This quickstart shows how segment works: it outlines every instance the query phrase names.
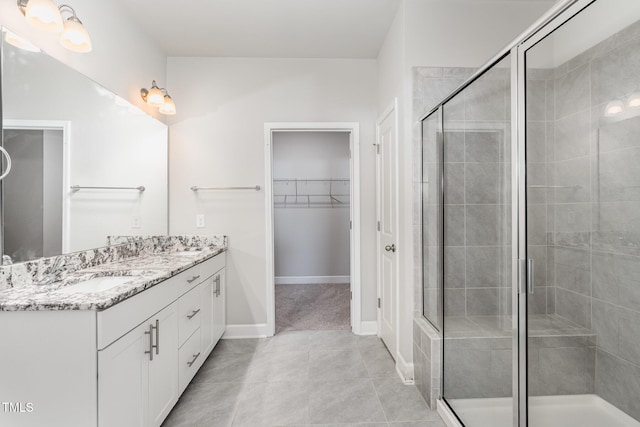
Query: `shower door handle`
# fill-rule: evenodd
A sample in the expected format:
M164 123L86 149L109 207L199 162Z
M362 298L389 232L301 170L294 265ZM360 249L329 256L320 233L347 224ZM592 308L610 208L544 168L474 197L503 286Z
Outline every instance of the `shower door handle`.
M534 260L532 259L528 259L527 262L527 290L529 294L533 294L534 292Z

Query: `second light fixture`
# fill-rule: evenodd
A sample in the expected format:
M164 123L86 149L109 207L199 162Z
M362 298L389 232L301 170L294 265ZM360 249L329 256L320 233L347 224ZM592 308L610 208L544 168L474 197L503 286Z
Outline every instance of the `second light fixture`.
M17 3L19 9L23 14L29 23L43 30L53 32L60 33L60 44L71 51L82 53L86 53L92 51L92 43L89 34L77 16L75 11L70 5L62 5L58 7L54 4L52 0L18 0ZM71 15L63 21L62 14L67 13Z
M149 105L159 108L159 112L166 115L172 115L176 114L176 107L174 102L165 88L159 88L154 79L150 89L142 88L140 91L142 99Z

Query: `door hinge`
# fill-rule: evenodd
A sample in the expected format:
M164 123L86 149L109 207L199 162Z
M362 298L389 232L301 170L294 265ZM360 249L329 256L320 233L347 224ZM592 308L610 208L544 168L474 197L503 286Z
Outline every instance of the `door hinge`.
M353 294L351 290L350 292L350 298L352 301L353 298Z
M350 230L352 230L352 221L350 221Z
M376 154L380 154L380 144L378 144L380 143L376 144Z
M379 298L378 297L377 302L378 308L381 308L381 299Z
M377 221L377 231L381 231L381 226L380 221Z

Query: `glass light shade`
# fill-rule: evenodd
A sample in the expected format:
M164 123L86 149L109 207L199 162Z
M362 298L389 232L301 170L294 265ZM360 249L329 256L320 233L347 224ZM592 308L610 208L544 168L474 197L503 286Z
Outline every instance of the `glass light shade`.
M71 51L82 53L86 53L92 51L92 43L89 34L80 21L75 18L71 17L65 21L63 31L60 38L60 44Z
M159 108L159 112L166 115L172 115L176 114L176 107L174 102L170 96L167 94L164 98L164 104Z
M640 107L640 92L633 92L629 97L627 101L627 106L631 108Z
M40 52L41 50L36 46L27 40L21 37L10 31L6 30L5 38L6 42L14 46L27 51L34 52Z
M605 108L604 116L609 117L615 116L621 113L624 109L624 104L619 100L616 100L609 102Z
M148 92L146 101L148 105L159 107L163 105L165 101L164 95L160 89L154 84L149 90Z
M28 21L35 26L44 30L58 33L63 31L63 22L60 12L54 3L50 0L29 0L24 11L25 17Z

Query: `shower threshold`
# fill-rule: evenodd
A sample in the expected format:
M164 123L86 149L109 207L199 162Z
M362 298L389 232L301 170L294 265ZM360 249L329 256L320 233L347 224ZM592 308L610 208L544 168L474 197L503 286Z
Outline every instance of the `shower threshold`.
M640 422L636 420L595 394L577 395L539 396L530 398L529 413L529 427L565 427L569 426L592 427L640 427ZM480 398L478 399L447 399L450 405L467 427L509 427L513 425L511 398Z

